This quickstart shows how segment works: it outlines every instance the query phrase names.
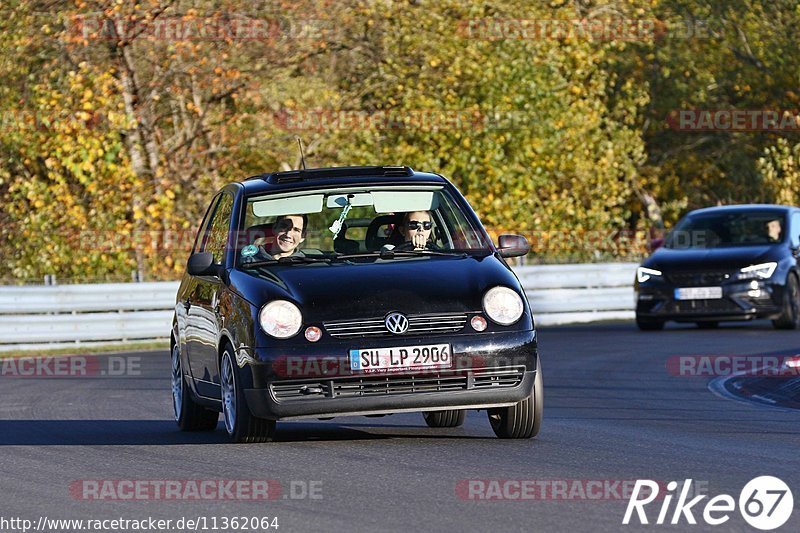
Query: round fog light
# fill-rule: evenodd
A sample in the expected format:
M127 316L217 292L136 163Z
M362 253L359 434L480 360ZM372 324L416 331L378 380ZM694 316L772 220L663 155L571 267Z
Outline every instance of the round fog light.
M321 336L321 332L320 328L314 326L310 326L305 331L305 337L308 341L312 342L316 342L320 340Z
M482 332L487 328L487 323L486 319L481 316L477 315L473 316L470 322L472 327L475 331Z

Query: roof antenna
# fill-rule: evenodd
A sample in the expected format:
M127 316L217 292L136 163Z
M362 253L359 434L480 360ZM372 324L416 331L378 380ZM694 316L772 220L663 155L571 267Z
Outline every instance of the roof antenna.
M306 171L306 165L302 142L301 138L297 135L296 139L298 143L301 159L302 169Z

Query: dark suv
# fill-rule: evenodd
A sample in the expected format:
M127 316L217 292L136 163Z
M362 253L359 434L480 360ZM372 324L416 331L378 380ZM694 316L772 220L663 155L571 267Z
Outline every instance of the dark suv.
M637 295L636 318L639 328L645 330L663 329L665 321L692 322L703 328L717 327L720 321L749 320L759 318L771 319L777 329L798 329L800 325L800 208L774 205L733 205L695 210L686 215L669 234L663 246L644 261L638 269L635 287Z
M523 236L501 235L496 248L462 194L444 177L400 167L348 167L272 173L227 185L213 198L198 233L178 294L172 333L172 388L176 421L182 430L214 430L221 411L227 431L234 442L263 442L272 438L277 420L359 415L377 416L418 410L431 428L461 426L467 409L486 409L493 430L500 438L529 438L538 434L543 412L543 389L533 319L523 288L504 258L525 255L530 248Z

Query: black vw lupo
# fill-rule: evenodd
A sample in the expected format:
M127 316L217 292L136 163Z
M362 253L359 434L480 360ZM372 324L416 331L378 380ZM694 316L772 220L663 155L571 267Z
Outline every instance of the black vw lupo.
M522 236L502 235L496 248L465 199L445 177L404 167L347 167L271 173L227 185L214 197L202 223L177 296L172 334L172 387L175 416L181 430L214 430L221 411L227 432L234 442L263 442L272 438L277 420L358 415L374 416L419 410L430 427L461 426L467 409L485 409L496 436L503 438L529 438L538 434L543 412L543 389L533 317L520 282L503 258L526 254L530 246Z

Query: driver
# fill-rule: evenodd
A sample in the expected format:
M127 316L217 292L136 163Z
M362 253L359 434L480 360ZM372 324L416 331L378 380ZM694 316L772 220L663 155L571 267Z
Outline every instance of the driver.
M433 225L431 215L429 211L415 211L405 213L403 217L400 232L406 241L397 248L415 249L419 250L432 247L430 240Z
M779 242L781 236L782 230L781 223L780 219L775 219L767 222L767 231L770 242Z
M269 239L261 237L255 240L254 244L243 248L241 253L245 262L250 262L277 259L290 256L301 257L306 255L298 248L304 242L307 232L307 222L308 218L306 214L298 214L296 215L285 215L279 216L272 226L273 237Z

